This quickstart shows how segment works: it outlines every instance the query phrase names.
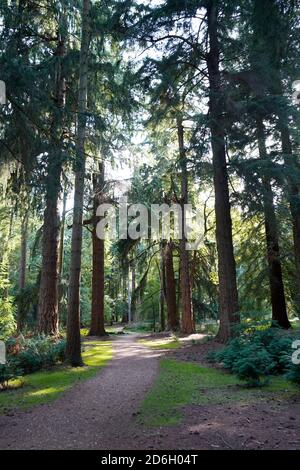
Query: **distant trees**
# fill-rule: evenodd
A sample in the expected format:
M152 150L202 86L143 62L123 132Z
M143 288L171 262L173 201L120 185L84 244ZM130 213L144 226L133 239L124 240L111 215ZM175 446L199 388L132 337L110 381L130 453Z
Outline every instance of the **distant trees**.
M290 318L300 312L300 222L299 109L291 103L292 83L299 78L299 29L300 6L298 1L260 0L230 2L218 0L176 2L94 1L40 0L38 6L26 1L1 3L0 79L6 82L7 104L0 107L0 277L2 302L0 316L17 320L17 330L26 334L27 329L56 337L67 325L67 355L70 365L81 365L80 327L87 326L91 335L104 335L106 321L146 321L155 327L193 333L197 324L208 319L219 323L218 341L227 342L241 319L266 316L284 328L290 327ZM144 203L150 212L151 204L191 204L201 212L203 225L196 228L192 235L198 242L198 249L188 250L186 232L180 241L171 233L162 240L153 239L150 226L148 239L103 241L96 236L97 206L103 201L111 201L118 209L121 195L126 195L129 203ZM131 166L131 175L124 177L124 166ZM171 215L171 230L176 223Z

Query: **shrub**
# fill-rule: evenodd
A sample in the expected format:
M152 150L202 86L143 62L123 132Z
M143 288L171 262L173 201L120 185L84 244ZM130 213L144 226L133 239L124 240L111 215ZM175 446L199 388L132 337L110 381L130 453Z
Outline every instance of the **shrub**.
M297 381L300 374L298 369L291 364L292 343L295 338L295 332L288 332L278 328L266 328L264 324L252 324L240 327L238 336L232 340L225 348L220 351L210 353L209 358L211 361L221 363L222 366L238 376L242 380L246 381L251 386L257 385L262 385L271 374L281 374L285 373L290 380Z
M300 385L300 365L292 364L291 364L289 368L287 374L286 372L286 377L291 381L295 383Z
M272 359L271 355L267 351L256 344L252 344L254 345L249 345L241 351L239 358L233 363L232 368L232 372L236 374L238 378L247 382L249 386L259 386L265 383L261 379L262 377L266 378L273 372L275 367L275 363Z
M8 359L14 370L18 370L25 374L31 373L43 368L47 368L52 366L59 362L62 362L65 358L65 340L55 341L50 338L41 336L39 337L28 339L21 339L20 348L16 354L11 354ZM12 349L12 344L8 344L8 350Z

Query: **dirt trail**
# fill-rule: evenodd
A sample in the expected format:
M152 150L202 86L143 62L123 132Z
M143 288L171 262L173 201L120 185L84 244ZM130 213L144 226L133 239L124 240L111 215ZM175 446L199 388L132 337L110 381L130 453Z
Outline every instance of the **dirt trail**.
M122 335L113 341L114 357L112 361L92 379L76 385L57 400L50 404L39 406L23 411L16 411L13 416L0 416L0 449L107 449L132 448L135 437L139 438L136 421L134 417L141 401L153 382L157 372L159 353L149 349L136 342L136 334Z
M166 353L149 349L136 342L138 335L121 335L113 341L114 359L92 379L76 385L53 403L16 412L11 416L0 416L0 449L103 449L107 450L122 449L151 449L155 450L182 449L300 449L300 400L282 402L275 399L268 402L253 404L228 403L223 405L189 405L184 408L184 420L179 426L148 428L139 425L136 414L140 404L153 382L158 371L159 356ZM180 350L174 354L179 359L186 359L186 355L194 357L190 348L187 352Z

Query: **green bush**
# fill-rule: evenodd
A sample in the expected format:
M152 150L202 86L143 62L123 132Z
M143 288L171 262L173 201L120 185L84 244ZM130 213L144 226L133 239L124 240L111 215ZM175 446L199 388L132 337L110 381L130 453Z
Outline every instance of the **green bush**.
M291 381L295 383L300 385L300 365L292 364L291 364L289 368L287 374L286 372L286 377Z
M266 349L261 348L259 344L252 344L241 350L239 357L234 362L232 366L232 372L237 375L239 379L244 380L248 383L249 386L258 386L264 384L261 380L262 377L266 378L272 373L274 372L276 365L271 356Z
M26 339L21 342L20 349L16 354L10 355L8 357L8 364L15 370L21 371L24 374L32 373L43 368L48 368L65 359L65 340L55 341L53 339L46 337L35 337L37 338ZM12 346L11 342L8 349Z
M288 332L279 328L266 328L265 324L253 324L240 327L236 337L221 351L214 352L209 355L209 359L214 362L217 362L251 386L259 386L266 382L270 375L281 374L286 374L287 377L295 382L299 379L299 370L297 370L297 366L293 366L291 362L292 348L292 343L295 338L295 332Z

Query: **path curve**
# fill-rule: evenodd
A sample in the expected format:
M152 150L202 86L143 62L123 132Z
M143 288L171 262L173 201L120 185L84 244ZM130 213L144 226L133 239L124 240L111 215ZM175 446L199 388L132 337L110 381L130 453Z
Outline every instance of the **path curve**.
M133 448L135 439L141 431L135 419L140 403L151 386L157 373L158 367L159 352L151 350L136 342L138 335L134 334L118 335L113 342L114 357L111 362L98 373L94 378L77 384L52 403L31 408L25 411L16 411L13 416L0 416L0 449L120 449Z

